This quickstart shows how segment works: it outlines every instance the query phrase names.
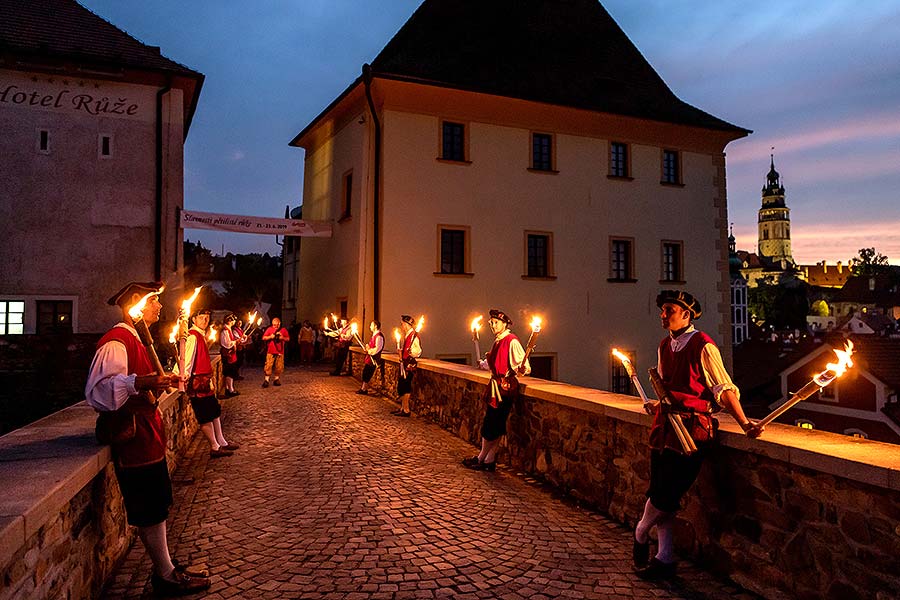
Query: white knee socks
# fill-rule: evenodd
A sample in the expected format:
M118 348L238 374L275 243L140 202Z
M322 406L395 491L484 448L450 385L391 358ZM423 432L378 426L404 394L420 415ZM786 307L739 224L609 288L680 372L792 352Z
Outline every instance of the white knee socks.
M150 557L153 564L155 573L161 577L166 578L170 578L174 569L167 545L167 537L166 522L165 521L151 526L138 528L138 533Z

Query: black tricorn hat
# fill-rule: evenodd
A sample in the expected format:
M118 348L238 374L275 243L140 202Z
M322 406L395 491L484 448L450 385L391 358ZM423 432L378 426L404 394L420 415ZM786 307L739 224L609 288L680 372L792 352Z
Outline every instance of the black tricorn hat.
M698 319L702 314L701 304L689 293L677 290L662 290L658 295L656 300L657 306L661 308L664 304L669 303L677 305L690 311L692 319Z
M490 309L489 314L491 319L496 319L500 320L504 322L511 327L512 321L510 317L506 313L501 310L495 309Z
M211 315L211 310L208 308L199 308L192 313L192 318L199 316L204 314Z
M409 315L402 315L401 317L401 321L406 323L410 325L410 326L414 326L415 322L413 317Z
M130 302L132 295L136 293L142 296L146 295L152 292L159 292L163 287L163 282L130 282L122 288L111 297L107 301L109 305L114 306L118 305L123 306L125 302Z

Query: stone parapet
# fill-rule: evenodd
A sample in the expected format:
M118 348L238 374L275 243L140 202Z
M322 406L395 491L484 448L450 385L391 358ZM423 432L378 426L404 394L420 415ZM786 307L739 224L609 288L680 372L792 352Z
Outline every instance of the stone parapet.
M720 414L720 440L678 513L676 541L680 552L721 575L767 598L897 598L900 593L900 574L897 569L900 544L900 446L774 424L757 440L748 439L728 415ZM500 460L515 469L541 478L558 489L625 524L632 527L641 515L649 479L648 436L651 418L643 412L638 398L560 383L522 377L521 397L513 409ZM412 411L478 446L483 412L481 397L490 376L482 370L441 361L421 359L413 384ZM373 377L373 388L394 399L398 356L385 354L385 373ZM362 353L354 348L352 363L355 376L360 377Z
M0 478L4 488L0 500L0 572L2 576L0 599L97 598L107 578L133 541L136 530L126 524L123 501L114 473L109 447L97 445L94 433L96 412L82 402L0 437ZM167 460L170 472L174 470L179 455L185 451L198 428L188 399L178 391L161 396L159 406L167 428ZM215 379L221 383L221 365L217 356L214 360Z

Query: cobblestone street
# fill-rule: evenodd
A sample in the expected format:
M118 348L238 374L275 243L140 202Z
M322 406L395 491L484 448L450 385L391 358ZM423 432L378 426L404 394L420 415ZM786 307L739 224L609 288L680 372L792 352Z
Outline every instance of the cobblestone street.
M493 474L466 470L458 462L475 451L469 444L418 418L402 419L388 414L396 406L385 398L356 395L357 382L348 377L329 377L325 368L288 367L281 387L260 388L261 371L250 369L238 388L242 395L223 401L225 437L241 446L234 456L210 460L206 442L199 433L174 476L175 504L169 522L170 546L179 560L209 567L212 583L208 598L534 598L753 598L684 562L674 583L647 583L632 575L630 532L622 526L559 498L530 479L502 468ZM138 541L108 584L105 598L150 597L150 562Z

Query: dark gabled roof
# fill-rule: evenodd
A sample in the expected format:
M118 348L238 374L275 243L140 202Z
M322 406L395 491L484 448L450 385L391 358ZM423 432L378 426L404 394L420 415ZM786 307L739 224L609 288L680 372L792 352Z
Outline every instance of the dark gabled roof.
M191 76L201 76L201 74L161 55L159 47L149 46L144 44L79 4L73 0L0 0L0 51L7 53L25 53L43 56L89 60L102 64L116 64L141 69L169 71Z
M751 133L687 104L676 97L600 3L596 0L426 0L372 62L374 76L421 83L735 133L741 136Z
M850 337L855 343L853 361L896 391L900 391L900 339L869 335L862 336L858 335Z
M900 282L893 270L885 273L869 276L856 276L849 278L834 298L834 302L850 302L862 304L873 304L884 307L891 306L900 306Z

